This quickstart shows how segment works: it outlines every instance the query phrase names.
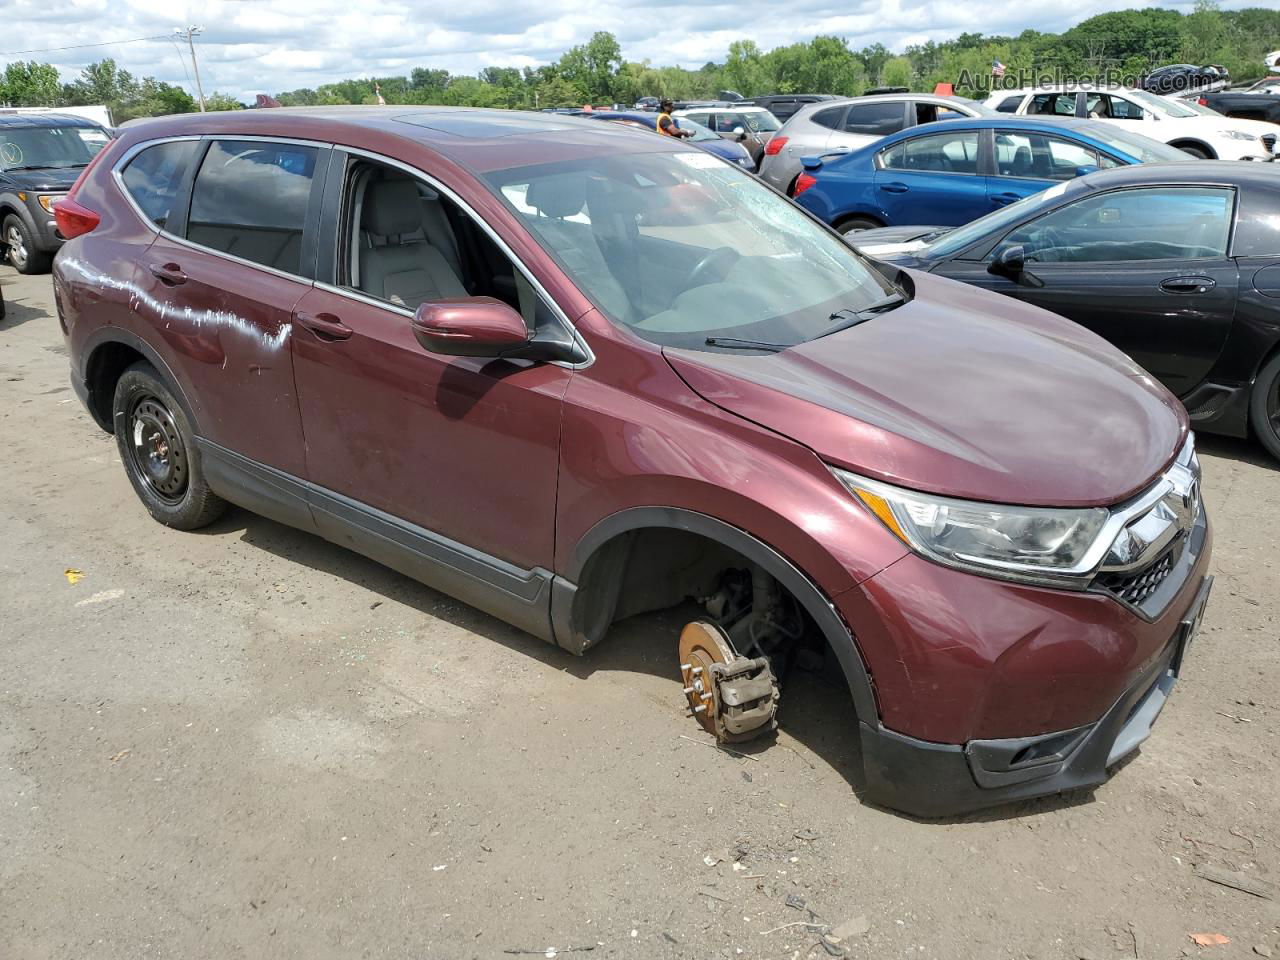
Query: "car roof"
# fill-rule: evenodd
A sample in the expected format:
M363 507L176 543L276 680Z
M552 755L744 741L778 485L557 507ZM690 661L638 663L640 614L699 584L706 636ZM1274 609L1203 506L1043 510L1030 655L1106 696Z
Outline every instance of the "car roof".
M87 118L76 115L52 113L5 113L0 110L0 128L22 128L39 127L44 128L67 127L79 127L101 129L101 124Z
M1090 174L1073 182L1085 183L1094 189L1108 189L1118 186L1161 184L1165 183L1203 185L1241 185L1274 189L1276 174L1264 163L1209 161L1190 160L1184 161L1140 164L1111 168Z
M347 106L281 108L188 114L149 119L124 130L129 143L186 135L233 137L237 135L308 139L388 153L415 145L449 158L477 173L529 164L568 161L588 155L615 152L670 152L677 149L696 150L670 138L637 138L617 124L598 123L590 116L577 117L558 114L479 108L357 105ZM654 123L652 112L598 112L592 115Z
M1135 87L1129 87L1118 84L1105 84L1075 83L1013 89L994 92L987 100L1008 96L1024 96L1028 94L1045 93L1069 93L1099 91L1104 92L1147 92Z

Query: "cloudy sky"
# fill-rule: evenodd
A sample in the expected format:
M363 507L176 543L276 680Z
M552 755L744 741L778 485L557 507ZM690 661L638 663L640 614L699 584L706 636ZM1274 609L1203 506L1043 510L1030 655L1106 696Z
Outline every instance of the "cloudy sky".
M975 3L970 0L689 0L603 0L466 0L462 2L387 0L204 0L0 0L0 63L19 58L52 62L71 80L86 63L109 56L138 76L150 75L194 91L184 50L167 37L178 24L203 24L197 50L204 87L245 99L259 92L311 87L346 77L403 74L418 65L468 74L488 65L526 66L547 62L599 29L614 32L627 59L697 66L709 60L722 60L732 39L752 38L764 49L825 33L846 37L856 48L879 41L894 50L929 39L942 40L967 31L1015 34L1027 28L1056 32L1094 14L1127 7L1160 5L1190 11L1192 0L1076 0L1026 0L1020 3ZM40 49L110 41L109 45L63 50ZM1249 6L1248 0L1228 0L1223 7ZM1252 5L1267 6L1275 0L1253 0ZM160 36L139 42L113 42Z

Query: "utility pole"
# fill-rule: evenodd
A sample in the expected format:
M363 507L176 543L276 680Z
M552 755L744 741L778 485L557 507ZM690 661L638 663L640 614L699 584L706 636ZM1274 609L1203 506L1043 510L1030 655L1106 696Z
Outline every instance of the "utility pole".
M203 32L203 26L190 25L186 28L175 28L174 33L187 39L197 88L201 113L207 110L194 49L193 37Z

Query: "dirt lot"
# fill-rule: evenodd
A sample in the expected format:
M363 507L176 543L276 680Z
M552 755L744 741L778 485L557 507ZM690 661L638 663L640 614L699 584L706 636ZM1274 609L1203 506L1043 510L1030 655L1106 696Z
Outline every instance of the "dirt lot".
M623 623L589 658L577 659L328 543L237 510L202 534L174 532L152 523L130 490L111 439L96 429L73 396L47 277L21 278L0 266L10 317L0 325L0 947L0 958L504 958L516 950L587 958L825 958L806 922L846 924L848 956L965 958L1280 957L1280 903L1206 881L1194 869L1208 865L1280 886L1280 472L1253 445L1202 438L1206 497L1217 526L1215 597L1178 689L1147 746L1100 789L944 822L920 822L860 802L848 696L808 674L785 691L779 740L747 758L714 751L684 713L674 657L679 611ZM1188 933L1223 933L1230 945L1197 948Z

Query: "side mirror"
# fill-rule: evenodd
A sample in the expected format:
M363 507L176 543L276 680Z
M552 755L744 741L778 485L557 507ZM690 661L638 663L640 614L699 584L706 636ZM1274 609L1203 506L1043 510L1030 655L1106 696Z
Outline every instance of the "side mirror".
M419 306L411 322L413 332L420 345L429 352L451 356L478 357L499 357L523 347L530 338L524 319L506 303L490 297L469 297L456 299L427 302Z
M739 141L743 141L747 139L747 134L745 130L742 126L738 126L733 129L733 133Z
M1016 283L1034 287L1043 286L1043 282L1027 269L1025 246L1018 244L1004 248L993 260L988 267L988 272L994 275L1001 276Z
M1079 177L1088 175L1099 171L1100 168L1096 165L1092 164L1083 165L1077 166L1075 172L1075 176Z

